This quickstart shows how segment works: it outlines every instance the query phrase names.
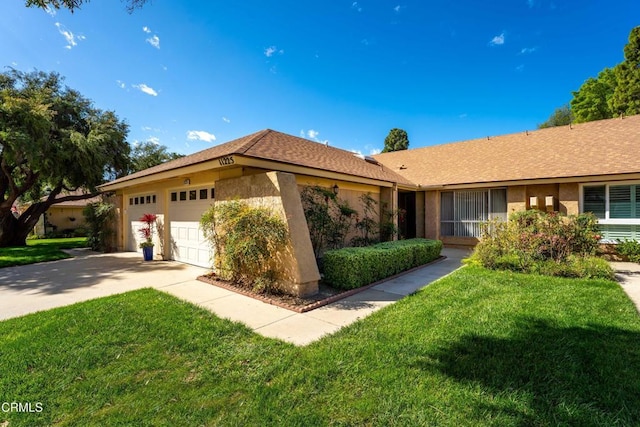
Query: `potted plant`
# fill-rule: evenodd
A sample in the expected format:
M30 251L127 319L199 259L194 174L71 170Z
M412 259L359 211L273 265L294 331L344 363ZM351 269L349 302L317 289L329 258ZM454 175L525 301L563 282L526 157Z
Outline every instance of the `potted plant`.
M138 220L145 224L139 231L140 235L145 240L139 244L143 251L143 256L145 261L151 261L153 258L153 250L154 246L153 239L153 228L156 224L157 215L153 214L145 214Z

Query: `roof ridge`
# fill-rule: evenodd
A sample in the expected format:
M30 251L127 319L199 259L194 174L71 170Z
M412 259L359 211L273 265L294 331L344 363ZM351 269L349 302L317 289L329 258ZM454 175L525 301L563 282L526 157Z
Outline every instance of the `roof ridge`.
M270 133L274 131L268 128L261 131L254 133L252 137L235 152L238 154L245 154L253 147L262 139Z

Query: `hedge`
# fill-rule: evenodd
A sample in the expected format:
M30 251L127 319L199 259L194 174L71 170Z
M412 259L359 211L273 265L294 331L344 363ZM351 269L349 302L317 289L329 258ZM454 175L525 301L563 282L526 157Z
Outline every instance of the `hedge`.
M324 272L324 282L338 289L354 289L394 275L407 270L430 262L439 257L442 247L442 241L423 239L409 239L400 241L386 242L366 247L354 247L332 250L325 252L323 260Z

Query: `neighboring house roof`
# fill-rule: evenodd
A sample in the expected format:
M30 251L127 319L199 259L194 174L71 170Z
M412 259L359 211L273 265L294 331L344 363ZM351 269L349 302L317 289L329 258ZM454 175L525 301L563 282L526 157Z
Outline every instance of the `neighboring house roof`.
M405 178L381 165L373 164L355 156L354 153L309 140L267 129L210 148L202 151L137 172L110 182L108 186L120 183L213 160L223 156L238 155L300 166L389 182L393 182L412 186L413 184Z
M101 201L101 196L96 196L91 198L78 200L73 200L56 203L51 206L57 208L60 207L84 207L88 204ZM64 191L57 195L56 199L69 196L77 196L87 194L89 194L87 190L81 189L69 192ZM46 196L41 199L46 201Z
M502 182L541 179L595 176L634 173L640 173L640 115L632 116L550 128L520 133L381 154L374 156L379 162L392 169L411 181L422 186L436 186L462 184Z

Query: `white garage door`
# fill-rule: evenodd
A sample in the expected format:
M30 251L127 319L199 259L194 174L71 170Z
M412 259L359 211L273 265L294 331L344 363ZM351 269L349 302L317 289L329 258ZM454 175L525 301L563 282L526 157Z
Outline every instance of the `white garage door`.
M127 250L140 252L142 251L139 247L139 243L143 240L138 231L144 226L143 222L137 221L141 216L147 213L157 213L156 194L139 194L141 195L130 196L126 204L127 216L129 220L129 233L127 241Z
M211 266L212 250L209 242L205 239L199 224L202 215L213 203L214 190L210 187L204 188L172 190L169 195L170 204L169 211L172 257L176 261L207 267Z

